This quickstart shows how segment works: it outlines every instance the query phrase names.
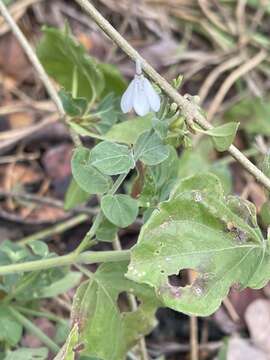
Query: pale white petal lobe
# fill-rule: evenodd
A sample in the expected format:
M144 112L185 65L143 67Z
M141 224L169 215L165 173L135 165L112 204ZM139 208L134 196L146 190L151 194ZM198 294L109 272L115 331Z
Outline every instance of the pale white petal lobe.
M135 79L133 79L126 90L122 96L120 105L123 112L124 113L130 112L132 110L133 104L133 100L135 92L135 88L136 84L135 83Z
M144 89L144 77L140 76L142 77L135 78L135 82L136 82L134 94L133 99L133 106L135 111L139 116L143 116L147 114L150 110L150 105Z
M151 109L156 112L160 109L160 98L159 96L154 89L151 83L150 83L148 79L144 78L144 91L146 96L147 96Z

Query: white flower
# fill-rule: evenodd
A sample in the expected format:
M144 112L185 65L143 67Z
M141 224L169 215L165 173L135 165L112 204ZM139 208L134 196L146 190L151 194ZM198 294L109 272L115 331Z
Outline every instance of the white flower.
M140 61L136 61L136 73L134 78L129 85L127 89L123 95L121 99L121 108L124 113L130 112L133 109L139 116L143 116L152 111L157 112L160 107L160 98L149 81L150 80L146 79L142 73Z

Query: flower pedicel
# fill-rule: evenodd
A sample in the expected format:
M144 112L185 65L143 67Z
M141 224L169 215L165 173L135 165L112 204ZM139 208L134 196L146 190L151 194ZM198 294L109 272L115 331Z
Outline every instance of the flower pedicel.
M154 89L149 80L145 78L142 72L140 60L136 60L136 73L134 78L129 85L127 89L124 93L121 100L121 108L124 113L128 113L133 109L139 116L143 116L152 111L157 112L160 107L160 98Z

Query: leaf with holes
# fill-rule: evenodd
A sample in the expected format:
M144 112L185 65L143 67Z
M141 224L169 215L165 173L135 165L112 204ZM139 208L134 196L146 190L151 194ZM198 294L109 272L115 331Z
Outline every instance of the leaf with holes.
M145 164L151 166L156 165L164 161L169 155L169 146L163 144L163 142L158 135L150 130L140 135L136 142L134 146L134 156L136 160L139 159Z
M82 356L91 356L107 360L121 360L125 359L127 351L135 345L141 336L147 334L152 330L156 323L154 314L159 303L152 289L145 285L137 284L125 278L124 275L127 269L127 262L109 263L101 265L91 280L84 282L78 289L73 302L72 318L73 324L78 324L79 328L79 337L78 342L83 349L81 353ZM140 302L137 309L133 311L129 311L125 306L121 311L118 305L119 296L124 293L122 292L136 295ZM122 302L127 299L121 297Z
M218 178L211 174L201 174L183 180L174 192L169 201L162 203L158 210L154 212L141 231L138 242L131 251L131 261L127 277L137 282L147 284L154 287L158 296L162 300L164 305L181 312L204 316L211 314L217 309L233 284L237 284L242 288L247 286L257 288L263 286L269 278L270 272L270 263L269 246L264 239L254 219L254 212L248 202L244 204L237 198L226 198L223 193ZM169 277L184 269L194 269L197 275L192 284L182 287L176 287L170 284Z
M71 162L72 173L74 178L77 183L83 190L89 194L98 194L105 193L109 188L111 184L111 179L98 171L95 167L91 165L90 158L90 150L84 147L79 147L75 149Z
M97 168L98 170L107 175L116 175L126 173L135 166L133 155L130 149L126 145L122 145L107 141L103 141L94 147L91 152L90 159L90 164Z
M127 195L119 194L114 195L105 195L101 200L101 208L104 214L109 221L115 225L122 228L126 227L134 222L138 214L138 202L134 199Z
M238 128L240 123L232 122L230 122L217 127L215 127L204 132L207 134L211 136L215 147L218 151L226 151L230 146L233 142Z

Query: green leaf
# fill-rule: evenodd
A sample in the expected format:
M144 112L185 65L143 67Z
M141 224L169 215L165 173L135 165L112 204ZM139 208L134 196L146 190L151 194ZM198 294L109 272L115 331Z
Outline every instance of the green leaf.
M151 128L151 122L154 114L149 114L143 117L136 117L132 119L114 125L105 135L106 139L110 141L128 144L129 145L134 144L140 135L147 130Z
M253 134L257 134L269 136L270 134L270 111L269 96L264 99L251 97L244 99L232 107L226 112L224 117L226 121L232 121L233 119L237 119L241 122L243 129L249 133Z
M166 159L169 155L169 145L164 145L160 137L156 133L152 133L151 130L140 135L136 142L134 146L134 155L135 159L139 159L140 160L147 165L156 165L160 163Z
M75 180L80 187L86 192L90 194L98 194L106 192L109 188L111 184L111 179L99 172L96 168L91 165L90 160L90 150L84 147L79 147L75 149L71 162L72 173Z
M99 226L96 232L96 238L100 241L111 242L114 240L118 230L118 227L111 223L108 219L104 218L100 225Z
M133 155L130 149L126 145L122 145L107 141L103 141L94 147L91 151L90 160L90 164L98 169L98 170L107 175L114 175L126 173L135 166Z
M104 77L97 65L96 61L88 55L84 48L70 33L68 28L61 30L55 28L43 27L43 36L37 48L37 53L39 58L47 73L57 81L67 91L72 92L73 84L73 75L75 70L77 73L77 83L78 87L77 96L85 98L89 101L92 101L101 94L104 88Z
M263 225L266 227L270 226L270 202L268 199L263 205L260 212L260 217Z
M57 281L54 282L47 286L42 288L38 293L36 297L37 298L52 298L64 293L65 293L71 289L79 285L81 278L82 277L80 272L70 271L65 275L65 276Z
M170 152L168 158L160 164L146 168L144 175L144 179L143 188L139 198L140 206L148 207L151 206L155 206L161 201L167 200L172 189L174 185L177 180L178 170L178 158L176 150L173 147L169 146L169 150Z
M89 194L80 188L76 181L72 178L66 193L65 195L64 206L64 210L69 210L75 207L80 204L85 203L89 198Z
M114 96L114 93L110 93L105 97L102 100L98 105L94 113L93 112L93 117L98 117L99 121L93 124L100 134L104 134L108 132L114 124L115 124L123 117L123 113L121 112L120 105L120 100Z
M113 93L119 96L121 96L125 90L127 86L127 84L121 73L115 65L104 63L100 63L98 66L101 71L102 71L105 81L105 87L101 95L102 98L110 93Z
M75 360L76 358L76 353L74 350L78 344L79 342L79 328L78 323L74 323L74 324L65 343L59 352L54 359L55 360Z
M73 98L71 93L67 92L63 89L59 91L59 96L62 102L63 107L66 113L72 117L82 116L85 112L87 108L87 100L84 98Z
M126 227L131 224L136 220L138 213L138 204L136 200L127 195L121 194L114 195L105 195L101 200L101 208L104 214L109 221L115 225L122 228Z
M0 308L0 341L5 343L9 346L14 346L20 341L22 334L23 329L21 324L16 321L9 310L7 306L1 305Z
M233 142L238 128L240 123L232 122L230 122L217 127L215 127L206 131L205 133L211 136L214 144L217 150L220 151L226 151L230 146Z
M250 203L242 203L239 198L225 197L218 180L215 176L209 173L195 176L183 180L173 194L169 201L162 203L158 210L154 212L141 231L138 242L131 251L131 260L127 277L139 283L144 283L154 287L158 296L164 305L181 312L203 316L209 315L217 309L233 284L238 284L241 288L246 287L260 288L270 279L270 265L269 244L265 242L259 229L254 220L254 211ZM198 275L191 285L179 287L170 284L169 276L177 274L184 269L194 269Z
M28 244L28 246L32 249L33 253L42 257L46 257L49 253L49 250L47 244L41 241L37 241L37 240Z
M154 117L152 121L152 125L154 129L157 134L161 139L165 139L167 135L168 131L168 124L164 119L163 121L155 117Z
M72 319L74 324L78 324L80 331L78 342L85 345L81 355L84 356L96 357L105 360L124 360L127 351L135 345L141 336L150 332L156 323L154 315L158 304L157 300L152 289L144 285L139 285L125 278L124 274L128 265L124 262L118 263L106 263L99 267L92 279L82 284L77 291L73 304ZM127 310L121 312L118 306L118 298L123 292L136 295L140 302L137 310L131 312Z
M37 348L33 349L29 348L20 348L17 350L16 350L9 352L8 353L4 360L46 360L48 356L48 349L43 347L44 348Z

